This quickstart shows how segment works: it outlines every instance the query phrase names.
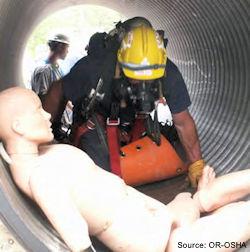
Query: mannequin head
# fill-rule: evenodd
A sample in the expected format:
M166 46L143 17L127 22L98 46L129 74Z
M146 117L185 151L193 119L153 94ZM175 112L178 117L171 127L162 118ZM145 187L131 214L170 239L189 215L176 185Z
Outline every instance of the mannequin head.
M28 89L20 87L13 87L0 92L0 138L6 145L9 142L15 142L15 140L18 145L18 141L25 141L28 143L34 143L39 144L51 141L53 139L53 135L50 126L51 126L50 119L50 114L43 110L40 100L36 94L32 91Z

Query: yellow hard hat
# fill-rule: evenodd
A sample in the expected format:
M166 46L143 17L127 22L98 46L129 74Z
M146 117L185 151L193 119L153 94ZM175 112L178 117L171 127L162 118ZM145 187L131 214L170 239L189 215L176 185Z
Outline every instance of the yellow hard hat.
M117 56L118 57L118 61L125 75L129 78L141 80L148 80L155 79L163 77L165 70L167 58L166 51L163 41L162 37L152 28L143 25L138 27L137 27L128 32L123 40Z

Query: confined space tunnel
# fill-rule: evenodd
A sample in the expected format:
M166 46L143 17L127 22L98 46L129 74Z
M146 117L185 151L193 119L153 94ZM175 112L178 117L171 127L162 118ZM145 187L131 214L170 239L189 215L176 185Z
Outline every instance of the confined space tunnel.
M200 139L203 156L206 162L213 166L218 174L230 172L247 168L250 162L250 130L249 126L250 118L250 75L249 71L250 59L250 21L249 17L250 7L250 0L215 1L207 0L164 0L160 1L148 0L123 0L119 1L91 0L56 0L52 1L42 0L15 0L7 1L1 0L0 8L0 90L13 86L23 85L22 74L22 62L24 50L29 37L38 23L55 11L77 4L94 4L114 9L127 17L144 16L150 20L156 29L164 29L168 40L167 55L177 64L183 75L193 102L190 108L191 113L195 119ZM44 219L40 211L21 194L14 185L6 169L6 164L1 163L0 176L0 211L2 219L16 237L28 251L40 252L51 251L68 251L57 235ZM171 195L169 199L180 190L181 178L163 182ZM155 188L160 187L159 183L148 186L145 192L153 196ZM158 199L164 199L165 195L157 195ZM108 251L100 247L99 251Z

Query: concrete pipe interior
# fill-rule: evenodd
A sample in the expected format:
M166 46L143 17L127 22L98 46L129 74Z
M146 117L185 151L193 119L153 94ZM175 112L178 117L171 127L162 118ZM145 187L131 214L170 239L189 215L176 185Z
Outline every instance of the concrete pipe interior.
M44 0L0 0L0 90L13 86L22 85L22 63L23 55L27 41L35 27L46 17L56 11L67 7L79 4L95 4L113 9L128 17L137 16L144 16L150 20L156 29L164 29L169 41L167 49L168 56L177 64L183 75L193 102L190 109L197 126L203 155L207 163L211 164L219 174L247 168L250 162L250 87L249 83L250 77L249 67L250 63L250 21L249 17L250 7L250 0L224 0L220 1L202 0L177 0L156 1L152 0L123 0L119 1L91 0L56 0L52 1ZM66 251L66 247L60 241L51 228L43 223L42 216L36 208L31 206L15 187L8 173L4 168L6 164L1 164L0 177L0 207L2 218L28 251Z

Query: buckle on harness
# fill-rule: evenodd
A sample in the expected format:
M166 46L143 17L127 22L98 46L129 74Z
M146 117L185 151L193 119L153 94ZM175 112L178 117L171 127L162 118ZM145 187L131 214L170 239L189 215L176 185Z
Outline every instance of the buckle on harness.
M120 118L116 119L111 119L108 117L106 121L106 125L111 126L115 126L120 125Z
M95 128L95 124L90 120L88 120L86 124L86 127L90 130L96 129Z

